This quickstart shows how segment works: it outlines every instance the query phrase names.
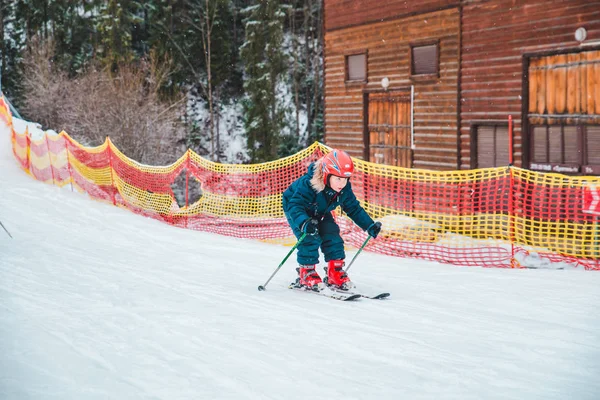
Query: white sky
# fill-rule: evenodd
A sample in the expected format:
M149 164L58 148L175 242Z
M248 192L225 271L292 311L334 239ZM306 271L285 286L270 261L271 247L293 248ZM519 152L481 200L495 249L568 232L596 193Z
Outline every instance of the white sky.
M12 157L8 130L0 128L0 219L15 238L11 239L0 229L0 399L332 399L564 399L591 400L600 399L600 273L579 269L557 270L523 270L468 268L366 253L360 255L349 273L357 285L392 292L389 301L362 300L346 303L285 289L295 275L292 257L262 293L257 291L288 251L286 247L175 228L87 198L87 196L34 181L18 168Z

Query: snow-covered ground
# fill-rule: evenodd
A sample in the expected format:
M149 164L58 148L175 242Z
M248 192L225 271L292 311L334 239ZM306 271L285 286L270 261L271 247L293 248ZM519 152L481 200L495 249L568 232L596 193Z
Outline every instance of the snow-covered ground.
M600 400L600 273L577 270L522 270L466 268L365 253L360 255L349 274L359 285L391 291L392 297L385 301L363 300L347 303L285 289L296 273L291 258L263 293L258 290L290 248L179 229L88 198L83 195L34 181L18 168L11 154L9 136L3 126L0 132L0 218L14 239L0 229L0 399L307 399L563 399Z

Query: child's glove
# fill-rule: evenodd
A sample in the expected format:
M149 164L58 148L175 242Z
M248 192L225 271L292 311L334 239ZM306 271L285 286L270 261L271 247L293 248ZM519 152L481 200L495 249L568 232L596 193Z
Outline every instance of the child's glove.
M376 238L381 230L381 222L375 222L367 229L367 233L374 238Z
M315 236L318 232L318 226L319 222L318 220L314 218L310 218L302 224L301 229L302 232L311 235Z

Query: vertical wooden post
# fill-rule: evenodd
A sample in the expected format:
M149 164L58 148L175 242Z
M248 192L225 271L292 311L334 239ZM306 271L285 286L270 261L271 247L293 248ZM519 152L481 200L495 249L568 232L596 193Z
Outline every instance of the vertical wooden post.
M27 168L27 172L32 175L33 175L32 171L31 170L31 164L30 147L30 143L31 141L28 129L28 127L26 127L25 135L26 137L26 156Z
M189 149L187 153L186 168L186 181L185 186L186 192L185 193L186 200L185 204L186 208L188 207L189 203L189 170L190 160Z
M186 215L185 218L185 227L188 228L188 226L189 214L187 209L189 205L189 178L190 156L190 151L189 148L187 152L186 169L185 198Z
M49 164L51 172L52 180L53 185L55 185L55 181L53 169L52 160L49 147L48 138L48 134L46 133L44 134L47 147L48 156L49 160Z
M596 215L594 218L594 236L593 247L595 250L593 255L596 268L598 268L600 260L599 259L599 255L600 243L599 241L600 235L599 231L600 217Z
M109 164L111 177L111 181L112 195L113 205L116 205L116 193L115 195L116 188L114 180L113 172L112 153L112 144L109 137L107 136L106 140L108 144L109 156Z
M68 145L68 141L62 131L60 134L65 142L65 148L67 160L67 169L68 167L70 181L72 193L73 191L73 179L70 162L69 152Z

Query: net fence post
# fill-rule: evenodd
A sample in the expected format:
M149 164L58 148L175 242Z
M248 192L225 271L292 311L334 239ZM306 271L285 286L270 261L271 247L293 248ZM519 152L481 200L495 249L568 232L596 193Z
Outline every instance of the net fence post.
M509 220L509 238L511 245L511 258L510 262L511 268L518 268L519 264L516 259L515 254L515 230L514 221L515 217L514 206L514 200L515 190L514 186L515 182L514 176L513 161L513 124L512 115L508 115L508 121L509 159L509 163L508 167L509 171Z

